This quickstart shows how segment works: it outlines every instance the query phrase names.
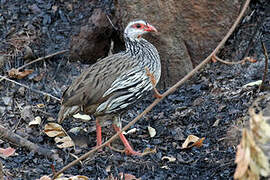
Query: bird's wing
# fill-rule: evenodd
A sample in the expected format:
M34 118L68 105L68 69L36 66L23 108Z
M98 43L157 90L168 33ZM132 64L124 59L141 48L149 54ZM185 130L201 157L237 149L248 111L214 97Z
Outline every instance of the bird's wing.
M126 71L133 68L134 64L128 55L124 53L119 53L107 57L101 60L94 64L83 72L69 87L63 94L62 101L62 105L70 107L78 105L78 106L95 104L101 101L105 101L104 94L107 90L111 88L114 81L122 74Z
M152 85L146 73L145 69L139 66L137 66L123 73L112 83L110 88L103 94L103 98L109 95L113 95L110 98L97 107L97 112L107 111L106 112L108 113L117 111L122 109L133 103L148 91L152 89Z

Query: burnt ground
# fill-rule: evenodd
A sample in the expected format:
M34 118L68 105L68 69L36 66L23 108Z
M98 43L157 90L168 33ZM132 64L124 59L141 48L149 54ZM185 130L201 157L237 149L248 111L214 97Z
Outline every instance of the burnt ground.
M141 157L130 157L106 148L89 159L69 169L64 173L75 175L79 174L87 176L91 179L104 179L110 175L115 176L121 172L131 174L144 179L232 179L235 168L234 160L236 148L239 141L241 128L245 125L248 118L248 108L256 97L268 92L258 92L258 86L243 88L244 84L262 79L264 64L264 56L261 46L262 40L270 51L270 21L269 6L266 1L253 1L249 11L239 27L221 51L220 56L225 59L236 60L246 56L251 56L258 60L257 63L249 63L238 65L227 65L219 63L210 63L194 77L175 92L160 103L148 114L132 127L138 129L137 133L126 135L136 150L143 150L148 147L157 149L157 153ZM87 18L96 4L87 5L79 1L44 1L40 0L10 1L1 0L0 19L0 45L1 75L6 75L9 69L21 67L29 56L40 57L67 48L69 35L78 31L78 22L85 23L83 19ZM16 149L16 155L5 159L0 158L4 166L4 174L11 179L35 179L52 173L52 163L57 171L75 158L70 153L80 156L95 145L95 131L89 131L88 148L77 148L58 149L53 140L43 133L44 126L51 119L56 119L60 106L59 102L35 92L24 88L2 79L0 83L0 122L4 127L41 146L51 149L55 149L62 159L63 163L54 162L42 156L4 140L0 140L0 148L12 147ZM34 89L43 91L60 98L62 92L86 66L79 63L70 63L65 55L58 55L48 60L39 62L29 66L36 71L26 78L17 81ZM129 110L124 118L123 125L133 118L154 100L150 94ZM202 147L184 150L180 148L186 137L191 134L206 138ZM23 118L21 113L25 106L31 106L32 117L40 116L43 120L39 127L30 128L28 124L31 118ZM63 123L63 127L67 130L73 127L82 126L88 128L94 123L84 123L70 118ZM147 125L156 129L157 135L151 139L148 133ZM105 127L103 137L107 140L113 133L109 127ZM177 159L173 162L162 160L162 156L172 156ZM37 104L45 104L43 109L37 108ZM97 5L104 7L109 1ZM70 2L74 11L70 11ZM56 12L51 10L57 8Z

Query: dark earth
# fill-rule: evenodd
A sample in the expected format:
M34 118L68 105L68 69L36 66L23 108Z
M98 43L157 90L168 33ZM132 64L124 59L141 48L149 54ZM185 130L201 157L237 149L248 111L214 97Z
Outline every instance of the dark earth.
M239 142L241 129L247 124L248 116L248 109L255 99L268 91L259 92L258 86L243 88L245 84L262 79L264 70L265 58L261 43L262 41L270 52L270 5L268 0L253 0L244 18L219 54L219 57L231 61L237 61L247 56L255 58L258 62L235 65L226 65L218 62L209 64L181 87L174 93L167 97L132 127L139 129L135 133L126 135L136 151L142 151L148 147L157 149L157 153L140 157L128 156L104 147L103 152L98 152L81 164L77 164L63 173L67 174L87 176L91 179L105 179L111 176L116 177L120 172L134 175L138 178L147 179L232 179L236 166L234 162L236 147ZM75 159L71 153L79 157L96 145L94 126L94 122L87 123L71 118L64 121L63 126L67 131L73 127L85 127L91 135L86 137L88 147L81 147L62 149L57 148L55 142L43 132L44 127L51 119L55 120L60 107L59 101L45 96L34 91L39 90L60 98L63 91L82 70L89 66L76 62L69 62L67 54L62 54L33 64L27 68L34 69L34 73L23 79L13 79L18 82L26 85L32 89L30 90L5 80L0 80L0 121L1 125L38 145L55 151L63 161L59 163L21 147L4 139L0 141L0 148L12 147L16 149L16 154L5 159L0 157L6 179L37 179L45 175L52 175L53 171L52 164L56 171ZM11 68L18 68L32 59L50 54L68 48L70 35L79 32L79 27L86 22L94 8L103 8L106 12L112 5L111 1L105 0L95 4L86 5L84 1L68 0L64 1L22 0L1 0L0 17L0 73L4 77ZM131 108L123 118L123 125L134 118L141 112L155 99L150 94ZM192 134L201 137L206 137L202 147L183 150L181 146L187 136ZM32 117L41 116L42 122L39 126L30 128L28 124ZM109 139L114 132L110 126L105 126L103 133L103 140ZM157 132L156 136L150 138L147 126L155 128ZM22 113L28 105L31 109L30 117L22 117ZM176 157L175 161L171 162L161 158L165 156ZM44 104L44 108L37 108L37 104ZM270 84L267 78L266 85Z

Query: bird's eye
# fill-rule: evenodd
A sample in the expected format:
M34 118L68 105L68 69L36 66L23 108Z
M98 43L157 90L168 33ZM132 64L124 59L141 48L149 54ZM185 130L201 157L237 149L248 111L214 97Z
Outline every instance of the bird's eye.
M141 24L136 24L136 28L141 28Z

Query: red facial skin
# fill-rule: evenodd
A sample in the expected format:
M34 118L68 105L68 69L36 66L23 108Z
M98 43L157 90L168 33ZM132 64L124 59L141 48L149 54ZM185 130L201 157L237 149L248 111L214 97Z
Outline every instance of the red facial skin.
M131 27L138 29L143 29L144 31L151 32L157 32L156 28L153 26L149 24L145 24L147 25L140 23L136 23L138 24L135 24Z

